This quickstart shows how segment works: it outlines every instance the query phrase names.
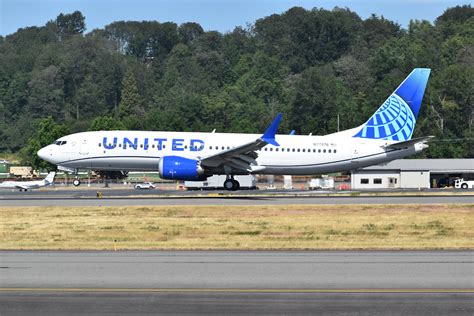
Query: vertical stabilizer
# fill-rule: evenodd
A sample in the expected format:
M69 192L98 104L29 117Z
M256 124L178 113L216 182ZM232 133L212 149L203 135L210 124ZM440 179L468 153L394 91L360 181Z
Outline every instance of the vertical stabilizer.
M46 177L44 180L47 184L53 183L54 181L55 176L55 172L50 172Z
M416 68L410 74L369 119L366 123L361 126L359 131L353 136L361 138L406 141L411 139L415 126L416 121L430 73L430 69L426 68Z

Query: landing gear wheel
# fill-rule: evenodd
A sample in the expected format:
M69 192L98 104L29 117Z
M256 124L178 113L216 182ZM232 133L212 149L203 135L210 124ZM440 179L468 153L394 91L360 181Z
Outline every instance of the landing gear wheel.
M239 190L240 186L240 183L238 181L234 180L233 181L233 186L232 190L234 191Z
M225 179L224 185L223 185L226 190L231 191L233 190L234 186L234 180L232 179L227 179L226 181Z
M79 186L81 183L79 179L75 179L73 182L74 187L75 186Z

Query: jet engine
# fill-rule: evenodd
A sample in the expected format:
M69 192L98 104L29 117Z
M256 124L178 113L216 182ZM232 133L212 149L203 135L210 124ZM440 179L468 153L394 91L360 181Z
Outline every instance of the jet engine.
M208 177L204 175L204 171L199 164L199 160L190 159L177 156L165 156L160 159L159 164L159 173L161 178L166 179L177 180L200 181L204 180Z

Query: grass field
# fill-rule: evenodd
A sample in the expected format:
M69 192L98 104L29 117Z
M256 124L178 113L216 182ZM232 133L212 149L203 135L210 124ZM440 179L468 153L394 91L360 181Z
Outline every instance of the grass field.
M457 205L343 205L312 206L300 205L270 206L239 206L109 207L0 207L0 249L144 249L474 249L474 204Z

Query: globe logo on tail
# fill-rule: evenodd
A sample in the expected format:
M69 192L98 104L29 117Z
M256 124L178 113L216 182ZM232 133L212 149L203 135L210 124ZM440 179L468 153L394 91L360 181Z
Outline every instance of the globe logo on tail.
M405 141L411 139L415 125L416 119L411 109L405 101L396 94L392 94L384 103L364 125L362 128L354 137L400 141Z

